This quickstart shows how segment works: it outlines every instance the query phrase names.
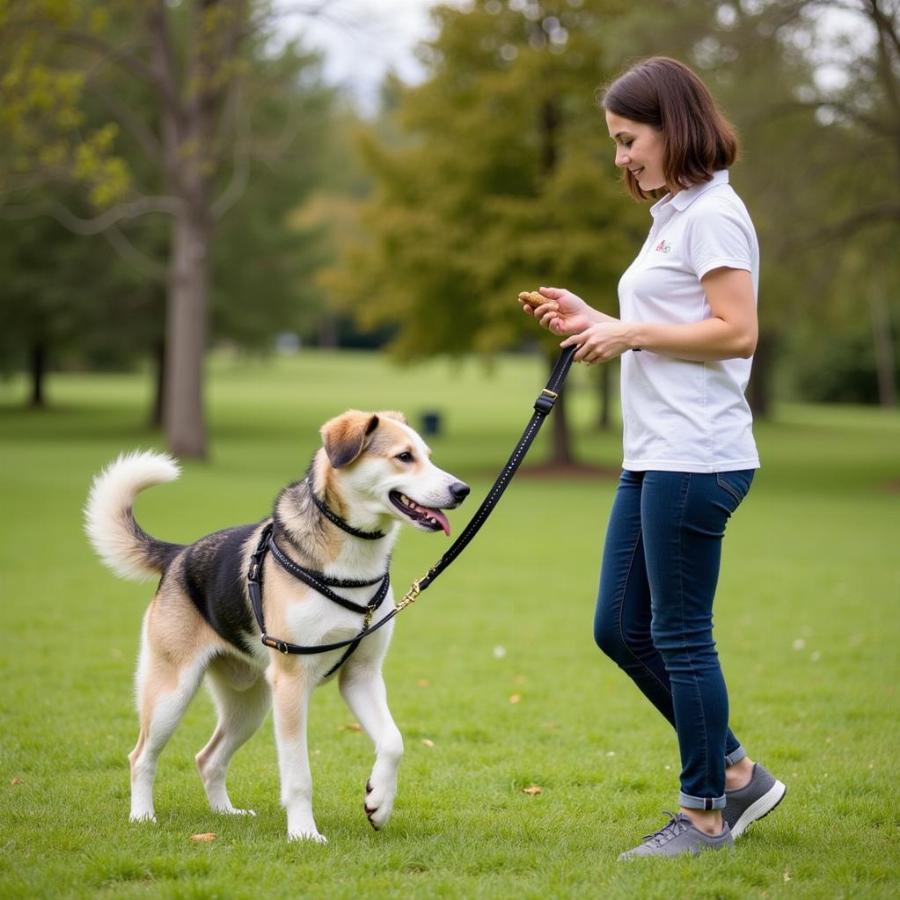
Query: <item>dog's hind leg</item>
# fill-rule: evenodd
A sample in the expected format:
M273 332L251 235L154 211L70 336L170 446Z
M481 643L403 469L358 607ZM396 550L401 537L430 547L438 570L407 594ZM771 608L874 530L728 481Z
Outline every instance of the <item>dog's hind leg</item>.
M137 683L137 695L140 723L140 731L137 744L129 756L131 771L131 808L130 817L132 821L155 820L153 800L153 785L159 756L184 714L199 685L207 660L201 655L185 665L179 665L170 658L152 650L145 637L138 668Z
M376 758L370 777L367 782L364 806L366 814L373 827L377 830L384 826L390 817L397 791L397 777L399 765L403 754L403 740L388 707L385 683L380 669L380 660L361 662L350 660L340 673L340 690L347 704L374 743Z
M220 813L256 815L253 811L235 808L232 804L226 788L227 769L232 756L258 729L270 708L271 694L269 686L258 671L239 661L221 656L212 663L207 673L207 683L218 712L218 722L212 737L195 758L212 810Z

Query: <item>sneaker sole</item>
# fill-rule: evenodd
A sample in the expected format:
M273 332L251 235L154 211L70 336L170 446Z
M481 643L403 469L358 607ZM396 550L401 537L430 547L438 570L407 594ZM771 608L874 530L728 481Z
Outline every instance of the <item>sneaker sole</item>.
M750 824L763 818L775 809L783 799L787 792L786 786L777 779L772 788L744 811L731 829L732 838L739 838Z

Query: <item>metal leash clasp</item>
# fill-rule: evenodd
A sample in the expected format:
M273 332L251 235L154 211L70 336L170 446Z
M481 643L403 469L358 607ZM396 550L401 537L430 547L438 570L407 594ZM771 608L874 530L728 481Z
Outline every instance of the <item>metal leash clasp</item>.
M404 596L397 606L397 610L400 611L404 609L415 601L421 592L420 580L414 581L409 591Z

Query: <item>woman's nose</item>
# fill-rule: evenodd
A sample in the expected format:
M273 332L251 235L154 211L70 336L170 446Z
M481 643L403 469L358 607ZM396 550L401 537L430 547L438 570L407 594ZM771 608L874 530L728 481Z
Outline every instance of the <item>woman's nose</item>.
M623 149L617 149L615 157L615 165L619 167L623 167L627 165L629 158L628 153Z

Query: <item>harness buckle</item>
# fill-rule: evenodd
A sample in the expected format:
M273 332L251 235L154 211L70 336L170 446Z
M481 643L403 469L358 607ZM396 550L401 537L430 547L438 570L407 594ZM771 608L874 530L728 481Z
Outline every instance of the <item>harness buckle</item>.
M286 642L282 640L270 637L269 635L263 635L261 638L261 642L266 646L279 651L285 655L289 655L288 647Z

